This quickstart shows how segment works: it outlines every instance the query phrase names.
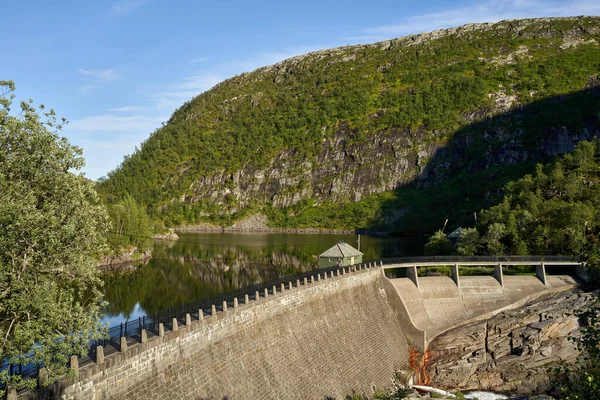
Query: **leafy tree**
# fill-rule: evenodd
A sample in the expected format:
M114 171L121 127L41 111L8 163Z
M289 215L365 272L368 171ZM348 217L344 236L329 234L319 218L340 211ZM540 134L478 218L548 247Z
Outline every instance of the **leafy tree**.
M424 249L424 255L450 255L453 251L453 246L451 242L444 233L440 229L431 236Z
M479 246L480 238L478 231L474 228L466 228L461 231L457 245L457 251L459 255L467 256L471 256L476 254L478 250Z
M114 252L119 253L126 247L132 246L136 248L140 251L144 251L150 247L151 239L154 229L154 224L142 206L137 203L133 197L126 195L124 199L115 204L111 204L107 205L109 215L111 220L112 226L109 238L109 243Z
M14 86L13 81L0 81L0 166L0 277L0 359L8 359L12 364L44 363L50 378L65 374L69 357L73 355L84 355L91 339L100 337L102 331L99 323L101 294L98 288L101 283L98 277L95 255L105 250L108 217L91 181L78 172L84 164L81 150L56 133L61 129L52 110L46 111L42 104L37 111L32 105L32 101L21 103L20 112L17 116L11 114ZM0 381L20 387L34 384L16 377L8 377L5 371L0 374Z
M506 229L504 224L495 222L490 225L486 233L482 239L483 243L486 247L487 253L494 255L500 255L505 253L506 247L501 241L504 236Z
M599 233L600 188L599 183L600 160L598 160L600 142L596 140L592 142L580 142L573 152L554 162L546 165L537 164L535 173L509 183L505 186L505 196L501 203L481 212L478 229L486 234L481 238L484 249L488 254L500 254L505 253L521 255L530 254L555 254L582 255L588 252L595 244L594 236Z

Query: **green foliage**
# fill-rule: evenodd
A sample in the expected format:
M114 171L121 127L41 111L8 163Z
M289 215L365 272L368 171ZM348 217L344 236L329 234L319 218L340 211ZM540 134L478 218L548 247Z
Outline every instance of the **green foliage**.
M536 254L556 254L579 255L590 260L590 265L598 265L600 258L600 246L597 239L600 234L600 141L580 142L573 152L547 165L538 164L535 169L535 173L526 175L520 179L508 182L505 187L504 198L496 205L480 212L479 223L476 228L463 229L456 247L457 254L472 255L479 253L494 255L511 254L519 255ZM426 246L424 254L433 255L451 254L452 249L448 247L441 233L437 232ZM591 273L595 279L598 275L597 268L590 268ZM515 273L530 273L525 270L516 270Z
M500 242L500 239L505 235L506 229L505 225L501 223L492 223L488 228L485 234L482 239L483 245L486 246L487 252L489 254L496 255L500 255L505 254L506 248L503 243Z
M95 256L105 250L108 219L105 209L96 193L94 183L77 173L84 164L80 149L72 145L56 132L61 128L52 110L48 111L41 105L37 111L30 102L22 102L18 116L10 114L13 86L12 82L0 81L0 90L5 92L0 98L0 233L0 359L8 358L12 364L44 363L51 380L67 372L66 364L71 355L86 355L90 340L101 337L99 305L101 296ZM35 383L16 377L9 377L3 371L0 380L20 388Z
M116 253L120 253L123 248L134 247L141 251L147 250L151 244L151 237L154 231L154 224L147 214L144 208L137 203L133 197L126 195L122 200L115 204L108 204L107 207L112 226L109 237L109 244L112 250Z
M571 337L570 340L576 342L578 350L582 352L582 356L574 366L570 368L565 366L557 370L560 382L559 387L561 394L561 398L567 400L581 400L596 399L600 398L600 300L599 298L589 310L579 315L584 327L581 330L581 334L576 337Z
M446 143L458 135L472 143L465 157L484 153L497 139L487 140L482 133L492 128L501 128L508 134L524 133L521 140L527 149L536 149L539 139L553 127L563 126L576 130L598 113L598 97L579 94L597 71L597 47L591 43L562 49L562 36L582 35L587 39L600 40L600 35L589 28L598 25L598 18L584 17L576 20L533 22L516 30L512 22L503 22L488 30L461 30L459 34L407 45L401 40L395 41L385 50L376 45L353 47L311 54L229 79L185 104L133 154L100 185L111 203L120 200L129 192L140 205L147 206L151 217L163 220L170 225L208 221L228 224L244 215L241 209L254 208L256 204L239 208L233 195L223 204L213 204L209 198L190 204L199 178L222 173L231 174L241 169L250 171L270 165L274 156L284 152L290 165L318 161L315 157L334 141L346 146L363 142L371 135L403 131L412 144L415 131L420 135L416 147L424 142ZM481 181L480 188L471 179L474 169L454 180L454 185L464 180L473 196L455 196L461 187L447 188L449 197L418 190L405 194L393 193L369 196L356 206L325 201L318 205L313 198L285 210L272 209L272 198L256 198L261 210L270 216L273 226L343 228L378 226L385 207L403 206L427 211L426 222L448 218L449 213L462 217L471 211L492 205L507 176ZM517 113L493 120L487 118L495 112L491 99L500 91L517 98L527 109L526 117ZM409 213L398 225L397 230L427 232L429 228L412 220L425 217ZM408 196L431 197L431 202L423 205L407 201ZM523 252L533 250L515 242L509 246ZM518 56L516 52L520 46L526 46L529 54ZM341 126L350 126L349 133L341 133ZM513 62L499 62L511 55ZM292 190L287 185L280 190Z
M596 241L592 239L598 234L600 223L598 219L600 187L599 183L600 162L599 141L579 143L573 153L545 166L537 165L535 173L507 184L503 202L480 213L479 231L484 233L481 241L486 254L557 254L580 255Z
M425 244L424 253L426 255L447 255L452 254L453 250L453 246L451 242L444 233L439 229L435 234L430 237L429 241Z
M480 239L478 231L474 228L466 228L461 231L457 245L457 254L464 256L471 256L477 254L480 243Z
M463 393L459 390L454 393L455 397L456 400L466 400L466 399ZM477 400L476 398L475 400Z

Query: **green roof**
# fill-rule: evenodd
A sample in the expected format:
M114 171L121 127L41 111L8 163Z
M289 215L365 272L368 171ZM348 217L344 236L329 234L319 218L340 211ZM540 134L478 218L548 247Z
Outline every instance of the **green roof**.
M342 241L341 241L324 252L318 257L323 258L337 258L354 257L363 255L364 254L353 247Z

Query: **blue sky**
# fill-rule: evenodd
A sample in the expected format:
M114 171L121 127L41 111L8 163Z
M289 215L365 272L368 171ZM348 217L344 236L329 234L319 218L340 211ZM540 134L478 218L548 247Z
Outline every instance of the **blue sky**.
M380 0L376 1L329 0L278 1L204 0L70 0L0 0L0 37L2 41L3 59L0 63L0 79L15 80L18 98L31 98L52 108L71 122L62 132L73 143L83 148L87 164L85 172L88 177L97 179L117 167L125 155L129 154L182 104L228 77L314 50L350 44L369 43L405 35L471 23L530 17L581 15L600 15L600 0L543 1L537 0L423 1Z

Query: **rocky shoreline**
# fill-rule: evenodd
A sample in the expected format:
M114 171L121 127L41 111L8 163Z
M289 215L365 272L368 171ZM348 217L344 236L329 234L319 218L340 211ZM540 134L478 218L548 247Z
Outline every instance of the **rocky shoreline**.
M98 267L102 269L109 269L116 266L120 266L128 264L141 263L145 264L151 259L152 255L151 249L141 253L137 252L137 248L133 248L126 251L121 254L117 255L105 256L99 260Z
M288 233L311 234L354 234L356 230L336 229L302 228L274 228L268 226L268 218L262 214L255 214L236 222L230 226L222 226L206 223L190 226L181 226L173 229L177 232L220 232L243 233Z
M159 240L163 240L174 241L179 239L179 237L175 231L171 228L169 228L168 232L163 234L157 234L152 237L154 239Z
M175 232L219 232L242 233L286 233L309 234L353 234L357 232L353 230L329 229L305 228L244 228L226 227L214 225L207 226L203 225L197 225L193 226L184 226L175 228Z

